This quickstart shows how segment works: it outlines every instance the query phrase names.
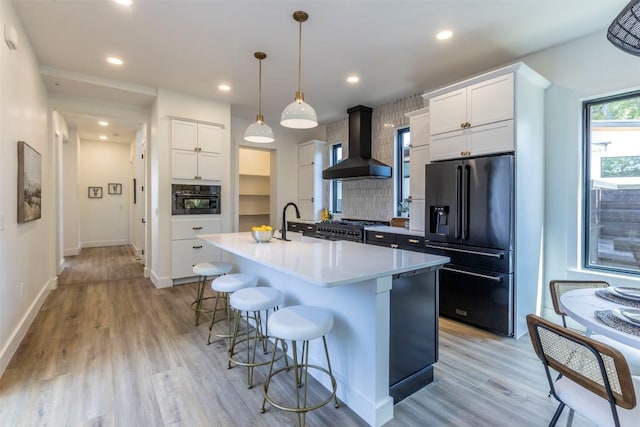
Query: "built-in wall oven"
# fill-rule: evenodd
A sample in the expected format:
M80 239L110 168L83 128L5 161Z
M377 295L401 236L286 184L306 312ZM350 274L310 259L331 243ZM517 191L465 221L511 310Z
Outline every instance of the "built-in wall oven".
M172 184L172 215L214 214L220 214L221 187L218 185L199 185L177 184Z

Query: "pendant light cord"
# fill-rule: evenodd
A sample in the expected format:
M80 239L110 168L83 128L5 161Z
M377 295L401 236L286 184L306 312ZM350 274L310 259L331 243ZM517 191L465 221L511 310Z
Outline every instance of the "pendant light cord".
M299 60L298 81L298 92L301 92L301 57L302 31L302 21L300 21L299 24Z
M261 67L262 59L260 59L259 62L259 113L258 113L260 117L262 117L261 108Z

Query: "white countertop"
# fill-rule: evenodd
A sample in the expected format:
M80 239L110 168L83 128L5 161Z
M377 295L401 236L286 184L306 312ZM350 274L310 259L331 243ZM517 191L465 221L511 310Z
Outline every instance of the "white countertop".
M419 231L407 229L403 227L379 226L365 226L365 230L370 231L376 231L389 233L416 236L424 237L425 235L424 231Z
M239 256L288 274L321 287L334 287L429 267L438 267L449 262L449 258L435 255L345 241L332 241L305 237L296 232L286 234L292 241L284 242L274 238L270 242L259 244L254 241L249 232L201 235L196 236L208 243Z

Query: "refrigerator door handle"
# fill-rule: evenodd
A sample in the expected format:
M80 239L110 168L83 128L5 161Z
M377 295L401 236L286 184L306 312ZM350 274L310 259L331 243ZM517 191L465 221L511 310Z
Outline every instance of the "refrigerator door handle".
M459 252L468 254L479 255L496 258L500 259L504 258L502 254L494 253L490 253L470 250L460 249L427 244L426 243L425 247L435 249Z
M456 168L456 219L455 224L454 235L455 239L461 239L462 217L462 211L461 213L462 205L462 166L458 165Z
M498 282L502 281L501 277L492 276L476 273L460 270L447 267L441 267L441 270L451 271L452 272L469 275L486 279Z
M470 166L466 163L463 168L462 175L462 189L461 193L463 198L461 211L462 213L462 220L461 218L462 230L461 237L464 241L469 238L468 234L469 222L469 204L470 196L469 198L470 184Z

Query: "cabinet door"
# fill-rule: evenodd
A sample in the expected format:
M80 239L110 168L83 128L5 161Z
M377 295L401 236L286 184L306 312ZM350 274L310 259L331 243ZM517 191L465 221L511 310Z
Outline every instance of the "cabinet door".
M198 146L202 151L216 153L222 153L222 130L220 127L209 125L199 124L197 129L198 141L197 139Z
M201 262L218 262L221 258L220 249L216 248L209 244L199 239L188 239L184 240L172 240L172 279L194 276L192 269L195 264Z
M463 157L465 152L467 151L467 134L466 130L458 130L460 131L449 132L442 134L431 136L431 142L429 150L430 161L432 161Z
M436 135L442 133L461 129L463 124L467 121L467 89L463 88L429 99L430 131L430 135Z
M298 169L299 176L298 177L298 199L307 199L311 200L314 196L314 165L301 165Z
M315 221L314 202L310 199L298 199L298 205L301 217L300 219L310 221Z
M171 120L172 132L172 139L171 143L173 149L189 150L193 151L197 146L197 141L198 135L196 123L177 120Z
M307 165L311 165L314 163L315 153L315 144L311 143L310 144L300 145L299 147L298 166Z
M514 122L513 120L500 121L502 122L492 123L487 125L475 127L468 129L469 150L473 156L514 151L515 147Z
M175 150L171 150L172 160L172 177L178 179L196 179L197 173L197 154L195 151Z
M469 86L467 95L468 99L468 116L467 120L473 127L514 118L514 85L513 72L505 75L491 79Z
M423 232L425 231L425 210L426 208L424 199L416 200L414 199L409 206L409 230Z
M428 113L424 113L426 114L422 114L410 117L410 124L411 144L413 147L417 147L429 144L429 129L430 117Z
M429 163L429 145L424 146L412 147L410 155L410 183L409 188L412 199L425 199L425 165Z
M221 170L222 164L221 159L221 155L216 153L199 152L197 158L197 167L198 175L200 179L207 180L221 180L222 175Z

